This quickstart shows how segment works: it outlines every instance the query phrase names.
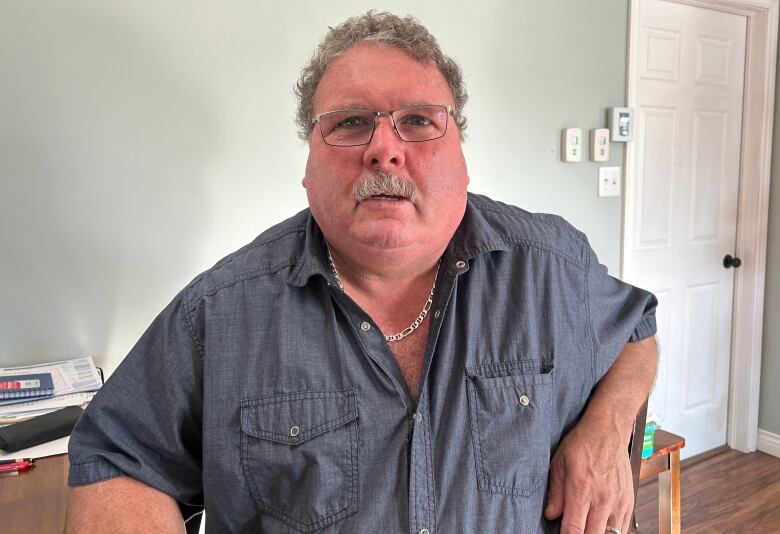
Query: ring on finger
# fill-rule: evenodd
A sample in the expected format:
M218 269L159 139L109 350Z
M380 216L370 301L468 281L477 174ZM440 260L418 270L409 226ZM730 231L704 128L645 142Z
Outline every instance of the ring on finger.
M611 526L607 526L606 528L609 533L612 534L622 534L622 531L619 529Z

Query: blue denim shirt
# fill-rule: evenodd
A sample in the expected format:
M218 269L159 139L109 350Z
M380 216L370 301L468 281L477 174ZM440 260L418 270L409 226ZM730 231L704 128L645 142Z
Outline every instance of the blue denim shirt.
M594 387L626 344L654 334L655 297L607 275L581 233L557 216L534 214L470 193L465 217L444 254L430 317L430 337L424 361L418 403L413 400L383 334L368 315L338 288L327 264L323 236L307 209L263 234L195 279L157 318L91 403L70 438L70 485L82 485L126 474L189 504L206 504L206 532L299 533L383 532L420 534L472 532L509 533L558 532L559 524L546 522L542 514L551 455L563 434L577 421Z

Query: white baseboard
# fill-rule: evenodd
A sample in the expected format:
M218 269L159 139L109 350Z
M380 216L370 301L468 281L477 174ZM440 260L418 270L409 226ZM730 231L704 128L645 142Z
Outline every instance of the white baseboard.
M771 455L780 458L780 435L762 429L758 429L757 444L757 449L760 451Z

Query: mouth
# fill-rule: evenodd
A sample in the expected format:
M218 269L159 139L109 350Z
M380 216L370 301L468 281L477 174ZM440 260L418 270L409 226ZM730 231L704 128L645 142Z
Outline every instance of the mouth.
M370 196L363 200L369 200L390 201L395 201L408 200L406 197L387 194L379 194Z

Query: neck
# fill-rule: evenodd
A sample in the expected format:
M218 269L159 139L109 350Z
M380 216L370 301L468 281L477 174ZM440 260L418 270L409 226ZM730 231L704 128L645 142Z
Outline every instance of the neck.
M406 251L384 251L364 255L351 253L328 242L327 245L340 277L343 284L357 290L368 292L382 291L383 286L397 291L407 285L414 285L415 281L426 280L435 274L441 257L446 247L424 255L416 255L412 258Z
M368 261L329 247L333 262L344 290L380 327L387 334L399 332L406 328L419 314L427 302L436 278L442 251L435 252L428 257L418 258L414 261L401 261L404 254L396 254L380 262L373 258Z

